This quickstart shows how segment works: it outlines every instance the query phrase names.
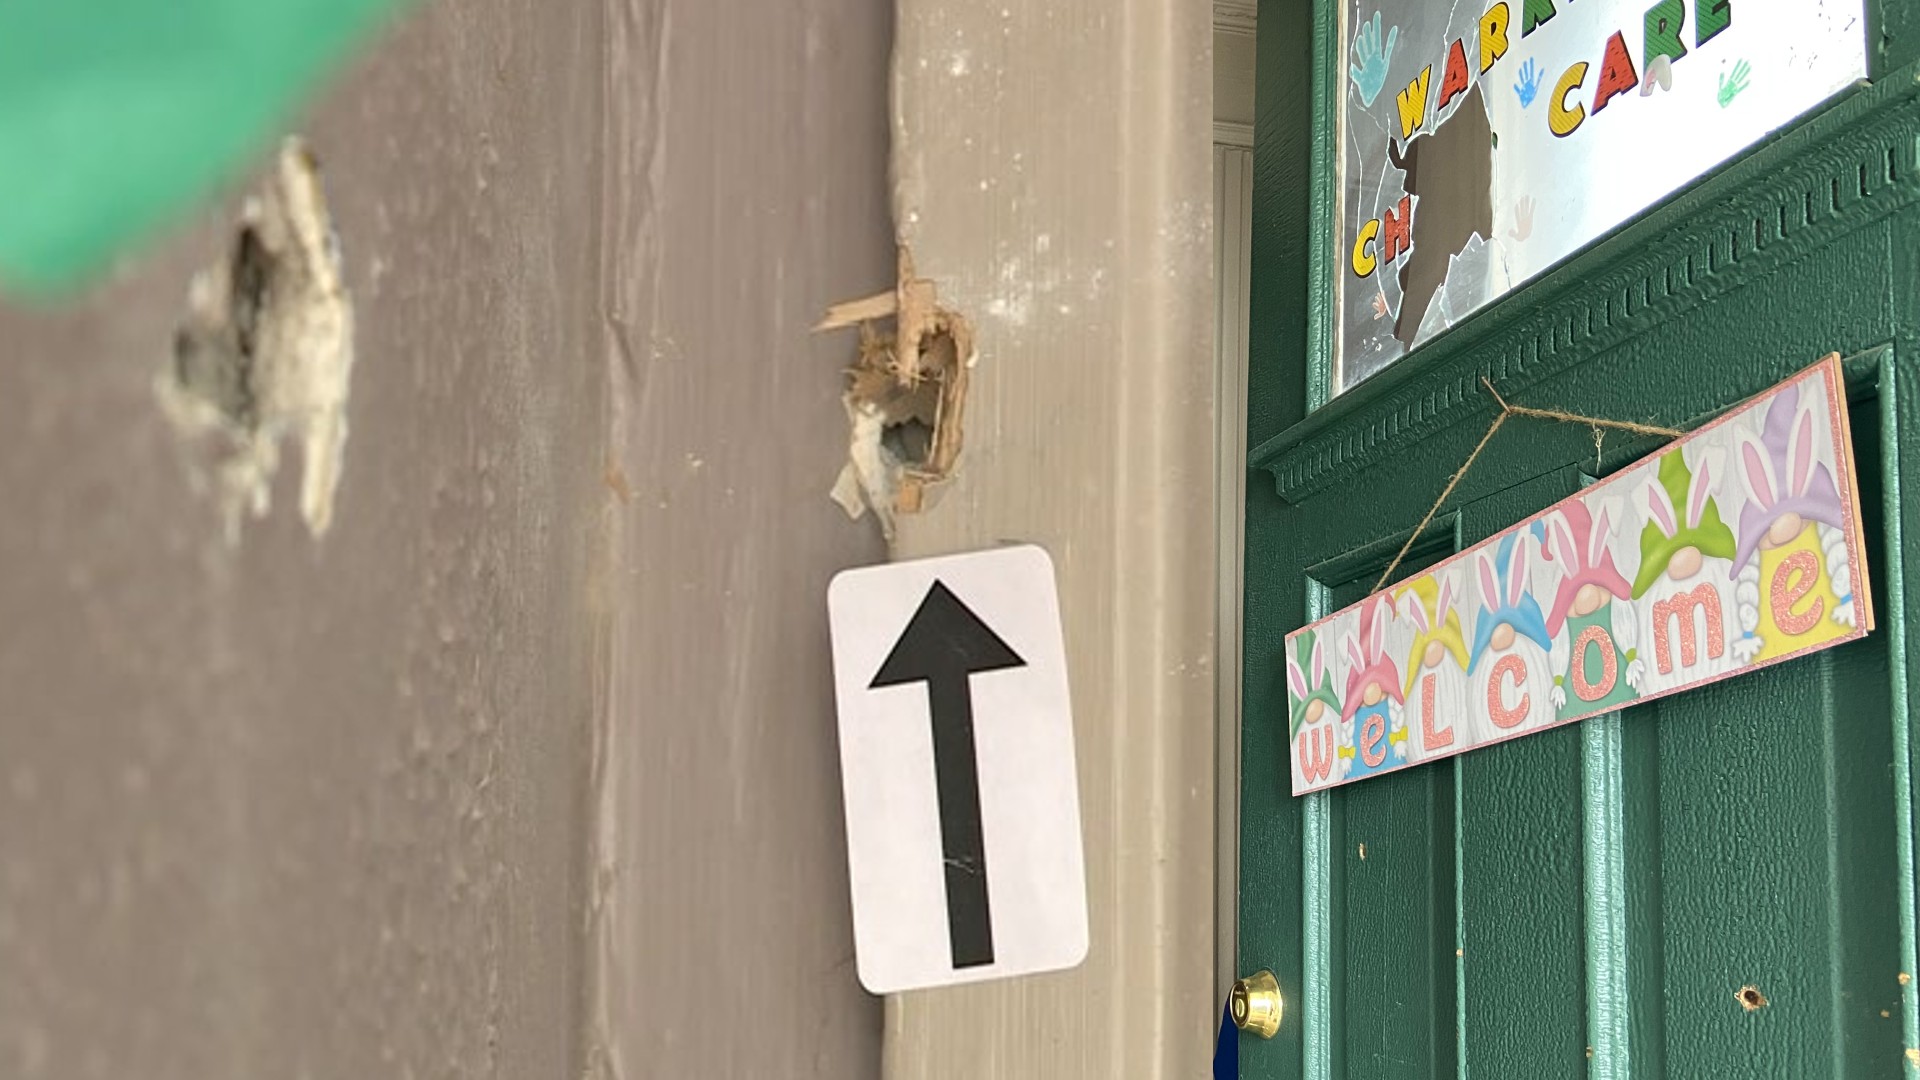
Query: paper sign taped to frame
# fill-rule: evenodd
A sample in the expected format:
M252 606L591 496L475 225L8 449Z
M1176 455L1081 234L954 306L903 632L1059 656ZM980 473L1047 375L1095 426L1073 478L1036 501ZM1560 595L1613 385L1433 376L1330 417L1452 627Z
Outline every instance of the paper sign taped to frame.
M1408 580L1292 634L1286 639L1292 790L1297 795L1357 781L1674 694L1862 637L1874 626L1840 362L1836 354L1634 465Z

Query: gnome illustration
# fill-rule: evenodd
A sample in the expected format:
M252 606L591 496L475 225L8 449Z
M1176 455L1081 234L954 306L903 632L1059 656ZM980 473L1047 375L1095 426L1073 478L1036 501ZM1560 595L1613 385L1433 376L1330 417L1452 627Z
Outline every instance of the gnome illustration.
M1464 720L1468 711L1467 646L1460 617L1452 605L1457 583L1454 571L1445 571L1422 577L1401 588L1396 597L1402 620L1413 627L1414 633L1406 661L1407 743L1409 760L1415 762L1465 746L1454 726Z
M1551 722L1554 715L1549 649L1551 642L1539 604L1530 591L1530 545L1535 541L1530 531L1518 531L1501 539L1491 553L1483 552L1473 560L1473 579L1480 595L1469 659L1471 723L1464 734L1466 746L1505 737L1519 730Z
M1660 456L1655 475L1647 479L1639 494L1646 517L1640 536L1641 563L1632 587L1643 671L1637 688L1648 696L1717 678L1737 666L1727 629L1736 607L1733 561L1736 547L1733 531L1722 521L1713 483L1727 476L1723 454L1684 446ZM1697 466L1689 468L1688 453L1697 454Z
M1394 769L1407 763L1403 709L1404 699L1398 670L1387 653L1387 625L1393 613L1386 594L1379 594L1363 603L1355 629L1344 641L1349 667L1345 686L1342 719L1344 744L1338 751L1346 761L1346 777L1356 778Z
M1740 514L1734 558L1741 634L1732 647L1740 661L1763 662L1846 636L1855 628L1857 617L1845 531L1848 519L1828 463L1818 460L1822 447L1815 441L1815 407L1801 407L1799 383L1784 389L1768 407L1762 437L1741 440L1740 465L1748 496Z
M1639 629L1632 613L1630 584L1617 568L1611 546L1616 504L1599 498L1595 510L1579 499L1545 517L1543 524L1548 538L1547 556L1561 574L1545 627L1552 638L1553 701L1558 720L1611 709L1634 699L1642 671L1635 646Z
M1341 704L1335 692L1333 677L1325 662L1323 637L1318 631L1305 631L1295 641L1295 654L1287 659L1287 676L1289 693L1290 739L1297 761L1297 782L1300 786L1321 784L1344 777L1343 765L1351 757L1339 755Z

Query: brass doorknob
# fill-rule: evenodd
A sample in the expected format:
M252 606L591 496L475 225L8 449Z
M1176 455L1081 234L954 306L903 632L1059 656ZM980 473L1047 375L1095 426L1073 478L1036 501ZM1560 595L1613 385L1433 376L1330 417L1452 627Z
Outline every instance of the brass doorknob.
M1238 1029L1253 1033L1264 1039L1271 1039L1279 1028L1284 1012L1284 1004L1275 976L1269 970L1262 970L1251 976L1236 981L1231 990L1230 1001L1231 1016Z

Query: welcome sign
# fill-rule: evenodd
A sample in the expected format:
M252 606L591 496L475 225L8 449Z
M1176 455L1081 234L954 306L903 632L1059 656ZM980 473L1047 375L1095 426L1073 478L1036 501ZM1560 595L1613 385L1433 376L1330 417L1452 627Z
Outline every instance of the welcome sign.
M1344 0L1347 80L1342 101L1340 226L1332 237L1340 316L1338 383L1346 388L1548 268L1866 75L1866 20L1863 0Z
M1656 454L1417 576L1288 636L1286 646L1293 793L1298 795L1394 771L1701 686L1865 636L1873 622L1839 358L1832 356Z

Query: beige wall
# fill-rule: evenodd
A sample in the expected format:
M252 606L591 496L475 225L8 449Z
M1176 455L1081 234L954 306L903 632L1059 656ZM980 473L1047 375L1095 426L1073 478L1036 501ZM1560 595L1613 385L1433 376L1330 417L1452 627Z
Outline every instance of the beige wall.
M917 1076L1176 1077L1202 1067L1218 1002L1212 966L1215 478L1207 9L1181 0L1088 0L1045 8L900 0L897 50L885 0L464 5L438 0L420 7L319 99L304 129L324 163L360 324L344 473L330 533L316 541L296 514L297 454L274 483L275 511L227 543L216 508L192 483L206 456L170 429L153 397L192 272L224 251L242 186L65 308L0 314L0 1076L31 1078L877 1076ZM803 332L824 304L884 287L892 271L889 201L921 268L981 330L966 459L940 506L901 529L899 557L1033 539L1059 563L1077 719L1094 949L1076 972L892 999L886 1018L853 979L822 596L832 570L884 555L869 525L849 523L825 497L845 447L837 384L849 343Z
M698 4L504 2L423 5L321 97L304 128L324 163L360 321L344 472L330 533L315 541L295 511L298 455L279 473L273 513L226 543L215 506L190 483L203 456L175 436L153 397L193 271L225 249L237 197L205 212L59 311L0 311L0 1001L0 1076L31 1078L870 1076L878 1070L878 1006L853 983L820 598L829 571L879 554L876 540L825 500L845 435L836 393L843 346L802 332L822 304L884 284L891 265L884 187L886 4L873 0L730 4L731 27Z
M872 520L853 522L827 496L847 452L841 371L854 359L852 336L808 333L827 304L887 287L895 269L886 202L886 62L892 23L885 0L757 0L752 4L639 4L612 28L607 286L620 328L607 360L614 377L614 457L634 481L632 501L613 507L618 566L612 586L628 602L615 621L602 810L596 952L603 960L593 1038L612 1078L686 1077L856 1080L879 1075L880 1007L855 981L825 602L832 571L885 556Z
M1255 36L1251 33L1241 31L1236 22L1235 29L1218 29L1214 35L1214 117L1216 121L1250 126L1254 119Z

